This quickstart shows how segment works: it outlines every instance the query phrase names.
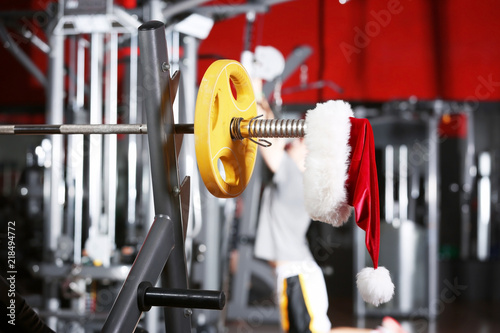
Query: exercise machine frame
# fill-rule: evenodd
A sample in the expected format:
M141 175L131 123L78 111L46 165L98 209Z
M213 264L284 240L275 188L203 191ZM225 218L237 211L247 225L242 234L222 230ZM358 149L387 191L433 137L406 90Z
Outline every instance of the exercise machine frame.
M191 307L223 309L225 301L225 295L219 291L188 290L187 272L184 246L186 226L182 218L181 198L189 198L182 194L189 191L189 181L187 177L180 186L177 160L176 139L172 105L178 85L179 74L170 75L164 24L158 21L151 21L139 26L140 71L144 84L143 98L147 121L154 203L155 219L103 327L102 332L133 332L138 325L142 312L155 305L164 305L165 327L167 333L191 332ZM164 289L153 288L159 278Z

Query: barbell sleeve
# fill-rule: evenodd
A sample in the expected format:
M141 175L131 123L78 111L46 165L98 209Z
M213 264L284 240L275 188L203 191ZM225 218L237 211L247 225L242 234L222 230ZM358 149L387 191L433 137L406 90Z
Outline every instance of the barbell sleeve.
M249 119L237 118L233 118L230 125L232 138L240 140L246 138L254 138L258 139L263 138L296 138L305 136L306 126L304 119L261 119L255 118Z

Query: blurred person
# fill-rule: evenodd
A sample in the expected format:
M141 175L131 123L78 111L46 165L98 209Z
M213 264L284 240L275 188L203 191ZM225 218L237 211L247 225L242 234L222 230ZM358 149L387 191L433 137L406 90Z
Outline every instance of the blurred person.
M286 332L305 332L309 329L314 332L328 332L332 327L327 315L328 307L328 296L324 277L321 269L317 264L309 248L306 236L311 220L304 206L302 177L305 167L306 146L303 138L289 140L279 139L269 139L272 145L265 148L260 148L260 153L265 163L273 175L270 183L265 187L262 197L258 227L256 236L255 253L256 257L268 261L275 270L277 281L277 295L279 303L282 330ZM267 119L272 119L273 115L271 110L262 98L258 110Z
M309 247L306 234L312 221L305 207L303 189L303 174L305 170L306 146L303 138L287 139L270 138L271 147L259 147L259 151L267 167L273 173L270 182L265 186L262 196L254 253L257 258L268 261L275 271L277 284L276 289L280 315L281 331L298 333L315 332L326 333L358 332L403 333L404 329L393 319L387 316L376 330L344 327L332 328L327 312L329 306L327 289L322 270L316 262ZM272 111L264 96L257 97L258 113L265 119L275 118ZM260 86L260 81L253 85L258 93Z

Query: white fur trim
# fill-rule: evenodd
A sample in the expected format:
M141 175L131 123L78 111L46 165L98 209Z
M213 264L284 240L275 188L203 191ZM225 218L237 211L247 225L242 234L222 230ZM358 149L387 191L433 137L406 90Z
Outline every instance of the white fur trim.
M356 281L357 287L363 300L376 306L391 300L394 293L395 286L392 282L389 271L384 267L380 266L376 269L369 267L363 268L356 276Z
M351 207L346 203L347 197L345 186L351 148L348 144L351 125L349 117L353 117L353 113L349 104L343 101L329 101L324 103L317 104L316 108L307 112L305 121L306 125L305 142L308 152L305 160L304 187L305 206L312 219L332 224L334 226L339 226L346 222L351 213Z

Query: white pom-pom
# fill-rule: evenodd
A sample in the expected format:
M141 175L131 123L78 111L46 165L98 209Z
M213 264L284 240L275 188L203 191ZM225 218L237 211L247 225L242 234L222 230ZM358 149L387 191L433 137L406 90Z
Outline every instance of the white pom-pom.
M376 269L370 267L364 268L357 274L356 279L357 279L356 284L361 296L365 302L370 303L376 306L391 300L394 293L395 286L392 282L389 271L384 267L380 266Z

